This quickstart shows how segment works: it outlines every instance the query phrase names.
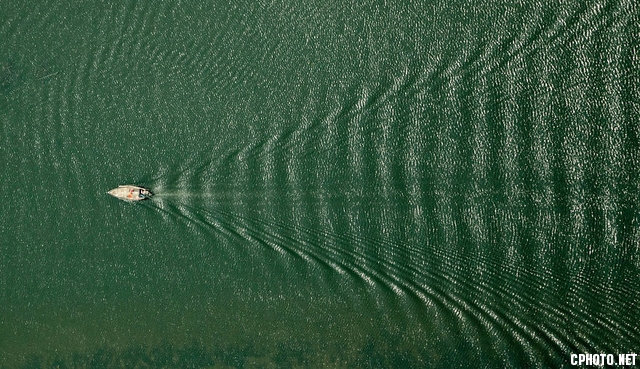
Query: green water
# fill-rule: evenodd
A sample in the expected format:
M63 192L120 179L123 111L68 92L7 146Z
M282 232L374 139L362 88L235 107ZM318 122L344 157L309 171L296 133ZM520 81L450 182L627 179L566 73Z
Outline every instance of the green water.
M242 1L1 2L0 16L0 368L93 367L360 367L364 368L455 367L569 367L571 353L640 354L640 145L639 8L634 1L501 2L497 1ZM156 194L151 200L130 205L105 193L120 184L142 184Z

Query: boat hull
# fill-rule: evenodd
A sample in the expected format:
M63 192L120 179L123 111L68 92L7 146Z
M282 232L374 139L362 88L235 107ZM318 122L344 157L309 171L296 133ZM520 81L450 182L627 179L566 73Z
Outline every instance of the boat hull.
M127 201L139 201L147 199L151 197L152 193L147 189L142 187L131 185L120 185L120 186L107 192L110 195L122 200Z

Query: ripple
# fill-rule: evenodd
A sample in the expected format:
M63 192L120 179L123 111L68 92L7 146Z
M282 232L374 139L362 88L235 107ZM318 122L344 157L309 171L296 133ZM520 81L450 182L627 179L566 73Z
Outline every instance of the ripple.
M46 241L25 226L33 221L24 206L47 209L37 218L54 229L55 246L95 243L94 257L118 242L133 241L115 229L136 216L144 226L159 222L132 243L163 247L144 270L131 270L130 279L147 273L192 303L218 303L209 294L225 280L237 300L258 311L280 308L278 318L296 327L327 333L319 342L343 334L354 340L347 350L372 353L383 343L393 352L401 346L428 366L460 356L481 366L562 366L571 352L621 352L637 344L638 266L638 138L633 40L634 2L595 1L583 4L494 4L484 11L455 4L287 4L267 2L227 4L141 3L78 9L8 6L0 31L10 50L23 43L23 53L0 58L0 98L6 168L16 175L2 180L11 187L26 183L38 189L21 204L11 198L6 207L17 211L6 218L20 231L0 230L30 248L26 256L36 256ZM102 186L116 178L146 183L157 195L139 206L100 202L104 191L77 190ZM4 299L52 286L41 270L36 276L1 280ZM244 334L287 335L263 327L247 329L241 318L236 327ZM108 267L100 264L99 288L106 289ZM314 312L293 312L306 297ZM82 212L81 226L64 222ZM119 284L123 267L110 262ZM76 31L74 46L62 41ZM91 237L82 234L104 221ZM42 52L44 44L64 55ZM389 332L400 341L388 341L382 332ZM108 215L95 214L102 205ZM50 205L56 195L62 203Z

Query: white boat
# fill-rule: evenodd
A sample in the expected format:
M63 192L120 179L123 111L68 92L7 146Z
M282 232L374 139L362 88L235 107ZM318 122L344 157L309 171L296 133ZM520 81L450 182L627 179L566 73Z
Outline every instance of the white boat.
M149 198L153 195L148 189L141 187L133 185L119 185L118 187L107 192L109 194L119 199L127 201L137 201L144 200Z

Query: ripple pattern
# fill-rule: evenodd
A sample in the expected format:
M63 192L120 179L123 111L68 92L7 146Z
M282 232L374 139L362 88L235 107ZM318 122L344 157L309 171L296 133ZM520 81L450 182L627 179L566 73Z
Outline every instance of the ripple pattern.
M626 353L638 348L640 241L640 147L637 7L631 0L549 3L535 1L429 4L414 2L258 2L78 4L8 5L0 21L0 111L0 157L7 172L0 185L29 192L28 198L1 194L0 240L0 306L0 333L0 362L24 364L31 353L22 348L33 339L47 349L36 353L42 365L73 359L69 347L86 353L103 344L114 350L148 344L131 357L131 365L162 365L157 349L185 359L187 346L204 367L220 363L231 366L461 367L473 363L481 367L563 367L574 353ZM135 205L107 202L102 193L118 182L137 182L155 191L154 200ZM113 334L100 338L94 333L75 334L113 325ZM49 314L32 307L34 301L52 305ZM107 350L101 360L119 355ZM85 316L97 322L88 329Z

